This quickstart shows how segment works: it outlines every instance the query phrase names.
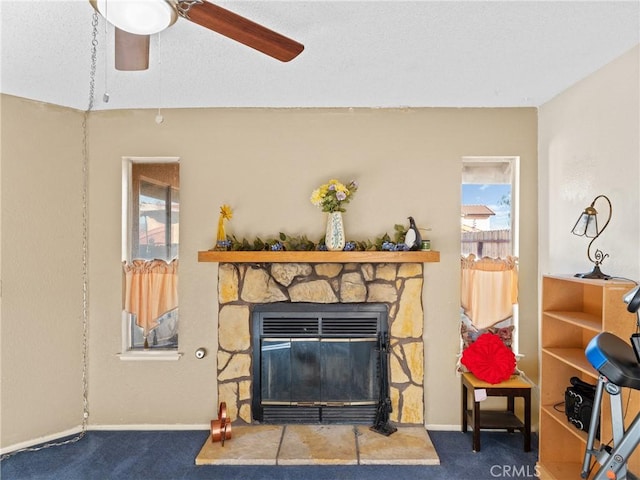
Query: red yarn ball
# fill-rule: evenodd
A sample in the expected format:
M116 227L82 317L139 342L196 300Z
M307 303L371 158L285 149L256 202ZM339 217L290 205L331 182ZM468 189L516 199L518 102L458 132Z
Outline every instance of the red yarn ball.
M462 364L479 379L492 384L496 384L508 379L514 372L516 365L515 355L512 350L505 345L499 336L492 333L484 333L478 337L476 341L464 350L461 360Z

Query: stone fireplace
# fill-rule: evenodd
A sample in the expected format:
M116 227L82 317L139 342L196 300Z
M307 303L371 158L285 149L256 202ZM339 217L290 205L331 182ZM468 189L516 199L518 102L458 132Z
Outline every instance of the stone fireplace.
M424 424L424 375L423 326L424 318L422 302L423 263L220 263L218 283L219 317L218 335L217 372L219 401L225 401L230 420L252 424L253 371L252 314L256 306L280 302L318 304L385 304L388 312L390 391L392 410L390 420L399 424Z

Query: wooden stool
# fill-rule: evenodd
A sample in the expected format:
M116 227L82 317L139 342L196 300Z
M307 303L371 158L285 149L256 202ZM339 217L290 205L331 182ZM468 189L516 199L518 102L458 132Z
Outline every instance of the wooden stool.
M524 451L528 453L531 449L531 385L516 375L498 384L491 384L480 380L471 373L463 373L462 378L462 432L466 432L470 421L473 431L473 451L480 452L480 429L506 429L510 432L520 430L524 436ZM476 390L486 390L486 397L507 397L507 411L480 410L480 401L476 401ZM524 423L514 414L514 401L515 397L522 397L524 401ZM474 405L472 411L468 406L468 390L472 390L474 397Z

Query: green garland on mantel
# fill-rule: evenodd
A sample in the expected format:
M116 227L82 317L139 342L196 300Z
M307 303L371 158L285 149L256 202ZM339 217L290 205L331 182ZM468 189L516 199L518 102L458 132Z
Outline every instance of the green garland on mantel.
M233 235L227 235L227 239L226 246L228 251L278 251L282 250L291 251L306 251L325 250L325 244L324 237L317 242L312 241L305 235L301 235L293 236L280 232L277 238L271 237L265 240L258 237L251 240L244 238L239 239ZM404 250L402 242L406 234L407 228L402 225L396 224L394 227L394 235L393 239L386 233L371 240L369 239L361 241L348 241L345 250L354 251L371 251L394 250Z

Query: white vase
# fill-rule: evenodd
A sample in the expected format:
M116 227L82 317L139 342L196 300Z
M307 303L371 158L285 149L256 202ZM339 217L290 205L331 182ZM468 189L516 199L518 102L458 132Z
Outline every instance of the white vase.
M344 249L346 241L342 213L340 212L329 212L327 219L325 242L328 251L341 251Z

